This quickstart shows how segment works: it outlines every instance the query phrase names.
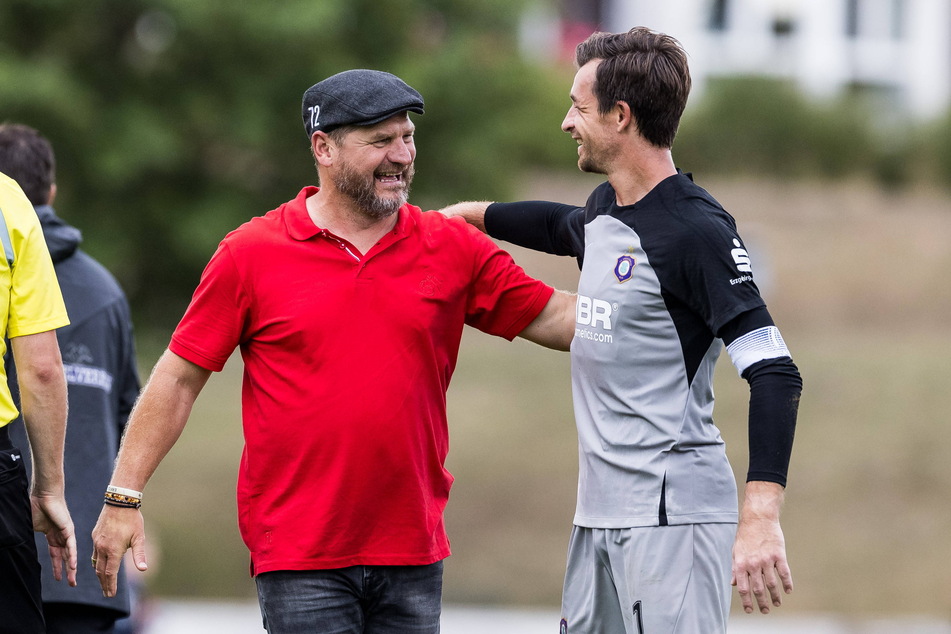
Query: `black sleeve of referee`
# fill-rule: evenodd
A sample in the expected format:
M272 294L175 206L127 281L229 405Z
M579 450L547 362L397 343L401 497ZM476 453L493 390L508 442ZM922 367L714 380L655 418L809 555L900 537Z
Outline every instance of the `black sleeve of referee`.
M559 203L540 201L524 201L508 203L492 203L486 210L484 218L487 235L527 248L552 254L577 257L581 255L578 249L578 231L572 228L577 225L581 227L580 245L583 249L583 208ZM577 214L582 217L571 218Z
M792 450L802 384L801 376L792 359L784 356L755 363L745 370L742 376L750 384L749 421L749 467L747 481L766 481L775 482L785 487L789 462Z

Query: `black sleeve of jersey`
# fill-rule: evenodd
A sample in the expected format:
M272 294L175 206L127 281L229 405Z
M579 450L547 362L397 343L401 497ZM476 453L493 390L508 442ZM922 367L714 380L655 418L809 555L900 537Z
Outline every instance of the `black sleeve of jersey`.
M779 357L754 363L742 373L742 377L748 381L750 386L749 423L749 438L750 460L747 481L770 481L785 486L797 418L802 382L798 369L790 357ZM775 325L767 309L763 306L744 312L726 324L716 335L728 345L742 335L757 329Z
M507 241L520 246L557 255L580 257L583 253L584 239L584 209L575 206L551 202L537 201L525 201L509 203L494 203L488 206L484 218L486 230L491 237Z
M749 310L745 311L725 324L715 335L722 340L728 346L739 337L757 329L774 325L773 320L766 306L760 306Z
M775 482L785 487L787 474L793 443L802 386L802 379L797 367L789 356L759 361L746 369L742 376L750 384L749 423L749 467L747 481L766 481Z

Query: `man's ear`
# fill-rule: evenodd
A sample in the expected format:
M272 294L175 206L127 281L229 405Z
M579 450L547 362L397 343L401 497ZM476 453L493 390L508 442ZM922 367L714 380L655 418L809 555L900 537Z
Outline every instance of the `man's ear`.
M56 196L57 192L57 187L55 183L51 184L49 195L47 202L48 205L52 206Z
M616 124L616 128L618 132L622 132L630 127L637 128L630 106L626 101L621 100L616 102L613 112L614 119Z
M324 132L317 130L311 137L312 152L318 164L327 167L332 165L336 153L337 147L333 140Z

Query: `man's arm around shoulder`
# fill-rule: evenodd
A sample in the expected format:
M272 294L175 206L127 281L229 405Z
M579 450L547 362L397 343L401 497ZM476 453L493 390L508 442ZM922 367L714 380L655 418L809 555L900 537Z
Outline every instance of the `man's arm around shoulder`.
M443 208L440 212L450 217L462 217L466 222L492 237L534 250L556 255L578 257L583 253L583 208L549 201L524 201L504 203L480 201L466 201Z
M462 217L469 224L473 226L483 233L487 233L485 225L485 213L488 206L493 203L484 201L465 201L448 206L437 211L448 217Z
M548 302L541 312L518 336L543 346L558 350L567 351L574 335L576 313L576 294L555 290ZM487 208L494 203L483 201L464 201L438 210L448 217L461 217L469 224L486 234L485 217Z

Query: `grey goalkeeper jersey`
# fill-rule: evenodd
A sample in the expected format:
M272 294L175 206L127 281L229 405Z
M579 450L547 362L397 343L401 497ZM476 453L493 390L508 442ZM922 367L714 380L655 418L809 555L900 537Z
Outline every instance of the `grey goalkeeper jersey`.
M713 371L723 343L716 335L732 318L765 305L753 280L751 261L730 215L686 174L670 176L634 205L617 206L614 189L606 182L592 193L585 208L562 207L545 225L544 246L514 242L583 260L578 292L576 333L571 348L574 406L579 438L579 482L575 524L586 527L613 528L737 521L737 488L720 433L714 423ZM729 349L740 371L761 359L789 355L776 329L772 326L739 338Z

